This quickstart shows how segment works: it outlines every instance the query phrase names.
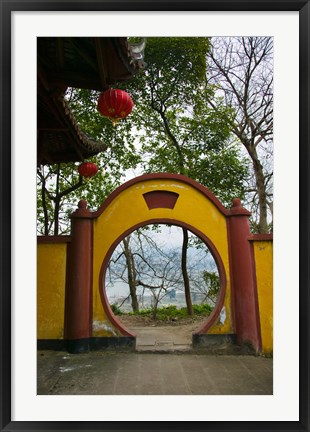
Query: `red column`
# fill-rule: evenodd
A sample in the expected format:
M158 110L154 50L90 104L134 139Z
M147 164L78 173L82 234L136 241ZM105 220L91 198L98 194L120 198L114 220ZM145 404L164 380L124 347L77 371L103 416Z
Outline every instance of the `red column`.
M261 351L261 335L256 282L254 258L252 249L248 239L250 234L249 217L252 214L245 209L241 205L240 199L234 199L232 208L230 209L229 222L230 258L231 272L232 294L235 328L238 344L250 343L256 351Z
M68 341L68 350L71 352L81 352L89 350L89 338L91 337L92 315L92 214L87 208L87 201L81 200L78 204L78 208L71 216L71 238L68 285L66 295L66 320L65 337Z

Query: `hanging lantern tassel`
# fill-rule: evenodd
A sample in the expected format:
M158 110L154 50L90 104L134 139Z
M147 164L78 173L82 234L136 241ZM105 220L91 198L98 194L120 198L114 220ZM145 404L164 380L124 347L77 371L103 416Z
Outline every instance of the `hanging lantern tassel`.
M95 163L89 162L84 162L78 167L78 171L81 176L84 177L86 181L89 181L91 177L93 177L98 171L98 167Z
M98 111L104 116L110 119L114 127L120 120L121 120L128 116L131 112L134 104L130 95L126 92L122 90L118 89L109 89L100 94L98 101Z

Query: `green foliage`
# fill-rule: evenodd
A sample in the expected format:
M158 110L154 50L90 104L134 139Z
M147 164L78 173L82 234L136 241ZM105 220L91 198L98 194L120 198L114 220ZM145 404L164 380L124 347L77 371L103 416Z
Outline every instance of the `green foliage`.
M208 101L215 98L214 89L206 81L206 58L209 48L209 38L169 38L148 38L145 58L147 66L144 74L138 75L136 79L126 84L126 90L132 93L135 103L135 108L132 114L143 157L142 167L144 172L159 172L182 173L208 187L225 205L230 206L232 197L244 197L244 181L248 173L248 163L239 150L231 141L230 121L234 114L231 109L226 107L221 99L217 99L217 112L211 109Z
M193 93L199 92L199 86L206 76L206 56L209 49L209 38L164 37L147 38L147 46L145 52L145 61L147 65L144 76L145 79L134 83L139 85L146 100L152 100L156 103L163 101L169 105L176 107L190 105L193 99ZM144 82L148 85L143 86Z
M68 103L82 131L95 140L103 141L107 146L107 150L90 159L100 167L95 177L62 199L60 209L60 233L69 233L69 214L75 209L80 198L86 199L90 208L97 209L111 191L121 184L128 170L139 168L140 172L161 172L182 173L208 187L225 205L230 206L232 198L237 196L242 199L244 195L244 181L248 173L248 165L236 146L231 143L230 119L235 114L224 105L222 100L216 98L213 87L206 82L207 65L206 60L210 45L208 37L149 37L147 42L145 54L146 69L130 81L116 85L132 94L134 105L132 113L115 127L97 111L97 103L99 92L80 89L70 89L67 95ZM38 181L38 232L42 234L48 225L48 233L52 234L51 226L55 217L55 207L50 198L42 195L42 182ZM61 176L60 193L78 180L77 167L78 163L61 164ZM46 166L45 171L47 188L51 194L55 188L55 171L53 166ZM217 103L216 113L210 107L209 103L211 99Z
M194 313L197 315L204 315L208 316L213 311L213 307L208 304L202 304L200 305L193 305Z
M88 181L84 180L81 186L61 199L59 215L59 234L67 234L70 230L70 223L69 216L77 207L78 201L82 199L87 200L89 208L96 210L110 193L120 184L127 170L136 168L141 160L141 156L137 152L133 143L134 137L131 132L132 127L126 120L114 128L109 120L100 115L97 109L98 92L80 89L71 89L67 96L69 100L69 105L81 129L87 135L93 139L105 142L107 146L107 150L87 160L98 164L99 169L97 174ZM55 218L55 206L49 195L61 193L80 181L77 169L81 162L60 164L59 189L56 191L58 165L49 165L41 168L45 181L48 193L43 196L42 191L42 178L38 177L37 188L37 234L54 234L53 225Z
M174 305L163 307L157 309L156 319L163 321L174 319L188 318L188 313L186 307L178 308ZM193 305L194 315L205 316L209 316L213 309L211 305L205 304L199 305ZM148 308L135 312L129 312L128 315L132 315L146 317L153 317L153 308Z
M97 101L100 93L95 91L79 89L72 89L68 95L69 101L69 105L81 128L85 133L95 140L104 142L107 146L107 149L92 159L99 165L105 177L109 177L111 182L120 184L120 180L127 170L135 168L141 161L141 155L139 155L134 144L135 136L132 132L134 124L131 115L114 127L111 122L100 114L97 108ZM100 184L100 179L97 178Z
M68 189L79 183L80 177L78 171L79 163L67 163L51 165L39 168L40 175L37 181L37 233L43 235L54 235L55 203L50 197L61 196L60 202L59 219L59 234L69 234L70 230L70 221L69 216L77 207L79 200L86 199L88 203L89 208L96 210L103 200L119 185L120 181L118 177L104 171L101 166L99 156L88 159L97 163L99 167L98 173L92 178L88 180L83 180L80 186L75 190L68 194L63 195ZM42 178L44 178L46 192L42 193ZM57 184L57 173L59 169L59 180ZM45 206L46 212L44 210Z
M122 314L121 310L118 306L117 304L111 304L111 308L113 313L116 315L120 315Z
M65 192L79 184L79 175L77 171L77 168L73 162L68 164L55 164L38 168L37 187L38 192L37 197L37 229L39 234L55 234L55 228L54 224L57 210L57 202L59 199L59 210L58 214L60 222L59 223L59 233L64 234L68 234L68 216L73 210L73 203L71 200L73 194L68 194Z
M251 217L249 221L250 223L250 229L251 233L256 234L257 234L261 233L261 231L259 223L252 218ZM267 225L268 229L268 233L272 233L273 231L273 222L271 222Z
M220 289L220 283L219 276L217 272L204 271L203 274L203 279L207 287L206 292L207 290L208 298L214 301L214 303L217 299L218 294Z

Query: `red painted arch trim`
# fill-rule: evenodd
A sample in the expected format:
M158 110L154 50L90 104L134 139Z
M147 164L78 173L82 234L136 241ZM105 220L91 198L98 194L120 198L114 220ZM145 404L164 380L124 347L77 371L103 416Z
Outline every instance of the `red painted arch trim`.
M204 186L186 176L180 174L162 173L155 173L151 174L147 174L136 177L126 182L113 191L107 198L104 202L98 209L98 210L92 213L91 217L95 218L99 217L108 206L119 194L133 185L143 182L147 181L158 180L173 180L177 181L182 182L192 187L200 192L215 205L222 214L226 216L230 216L230 211L226 209L214 194L208 189Z
M70 243L71 241L71 236L63 236L59 235L57 236L37 236L37 243L40 244L61 244Z
M143 197L147 205L149 210L157 208L164 208L173 209L178 199L179 195L179 194L174 192L162 190L154 190L156 191L151 191L143 194Z
M110 321L120 332L123 336L136 336L121 323L114 314L109 304L105 287L105 277L109 261L116 247L120 242L124 238L137 229L143 226L154 224L168 224L183 227L189 230L202 240L208 247L217 265L220 279L220 292L214 309L206 321L195 334L204 334L214 324L220 313L224 304L227 284L225 269L221 258L216 248L211 240L205 235L203 233L187 223L177 220L165 218L158 218L147 220L133 226L127 230L115 240L109 249L103 261L99 276L99 289L102 305L107 316Z
M256 319L257 339L257 347L258 351L262 352L262 340L261 327L260 316L259 305L258 294L257 279L255 261L254 251L254 247L253 243L250 243L251 262L252 266L253 283L254 289L254 299L256 315Z
M250 241L273 241L273 234L253 234L248 237L249 242Z

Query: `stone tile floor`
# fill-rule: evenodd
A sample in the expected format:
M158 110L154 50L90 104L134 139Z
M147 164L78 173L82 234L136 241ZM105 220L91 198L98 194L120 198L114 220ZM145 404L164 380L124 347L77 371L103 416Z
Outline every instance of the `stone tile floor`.
M37 364L37 394L42 395L271 395L273 391L273 359L255 355L228 354L225 350L220 354L211 354L204 350L193 350L191 344L191 331L185 331L180 327L163 326L159 327L137 327L130 328L137 335L136 352L124 352L108 350L79 354L69 354L65 352L49 351L38 351Z

